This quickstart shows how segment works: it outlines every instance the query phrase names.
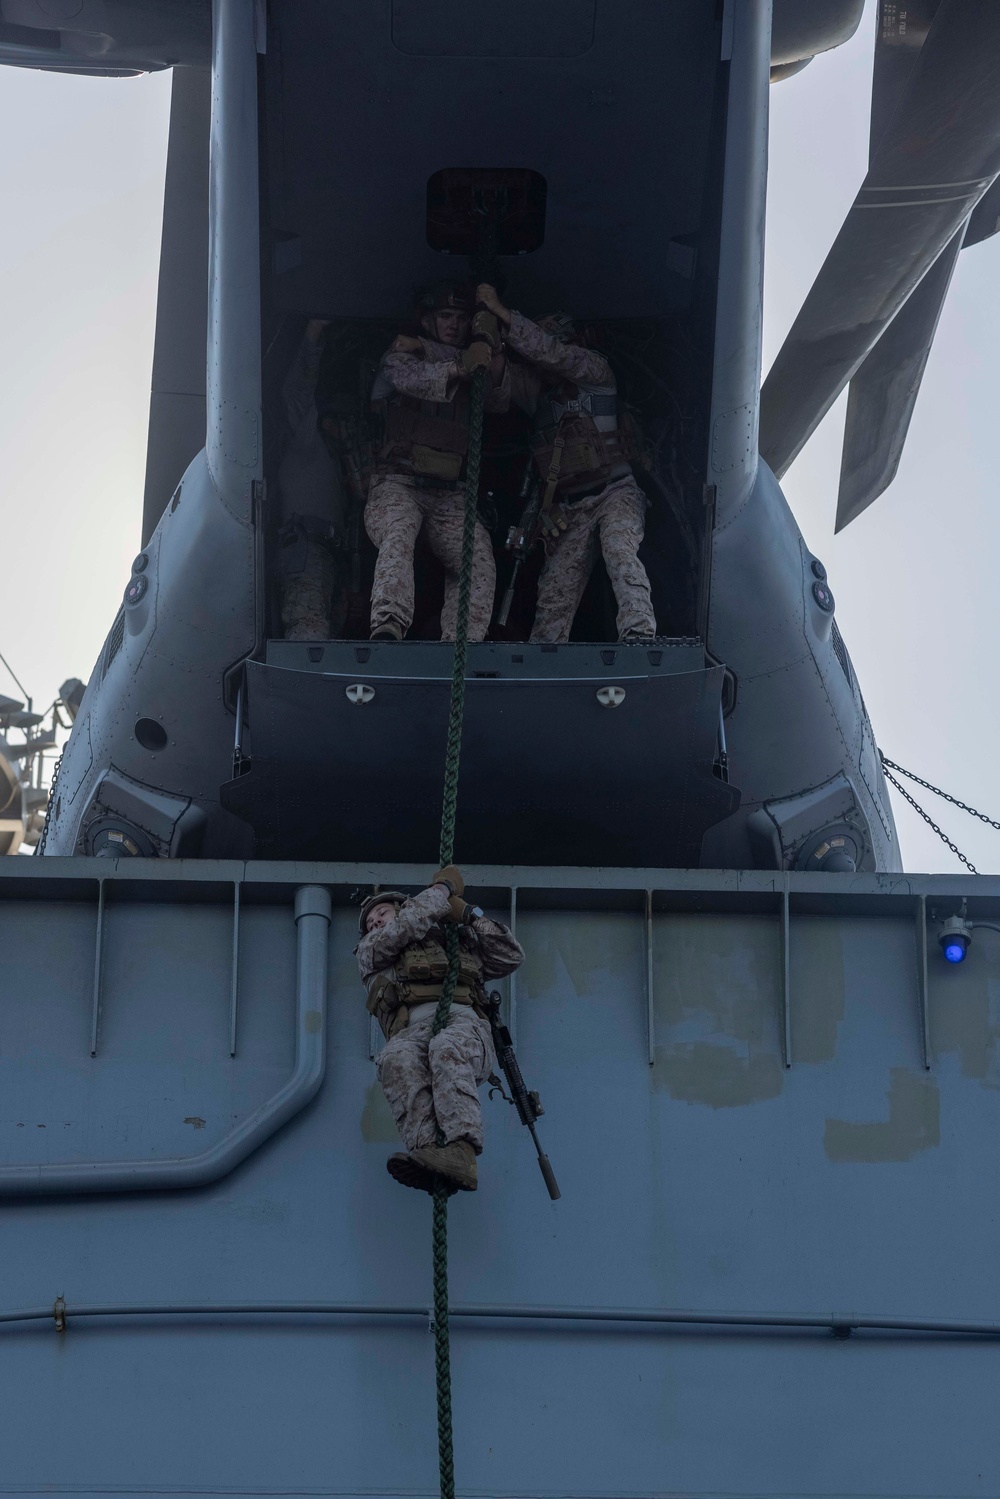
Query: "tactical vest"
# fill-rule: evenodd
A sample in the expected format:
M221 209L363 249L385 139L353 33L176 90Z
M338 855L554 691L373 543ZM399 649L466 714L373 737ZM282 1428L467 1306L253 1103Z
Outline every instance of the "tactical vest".
M410 472L416 475L446 481L457 481L463 474L469 439L469 392L467 386L460 386L451 402L430 402L393 392L377 403L384 408L384 437L377 461L378 473Z
M561 498L570 498L574 494L626 476L634 453L632 424L620 421L618 399L614 387L579 387L569 382L542 390L536 411L531 446L536 465L544 483L555 469L557 476L556 494Z
M367 1008L375 1017L385 1037L389 1039L408 1026L410 1011L414 1006L439 1000L449 965L447 952L441 943L429 937L420 943L414 943L400 954L391 969L375 973L367 981ZM460 948L459 971L453 998L453 1003L471 1006L484 1019L486 1014L481 961L474 952Z

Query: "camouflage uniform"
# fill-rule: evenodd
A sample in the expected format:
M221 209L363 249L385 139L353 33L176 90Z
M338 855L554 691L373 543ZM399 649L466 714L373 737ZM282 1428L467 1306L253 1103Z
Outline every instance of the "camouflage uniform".
M646 500L632 475L608 485L601 493L573 502L567 508L568 529L551 543L539 582L536 610L530 641L563 643L569 639L572 624L597 556L598 539L618 605L616 624L619 638L631 634L639 636L656 635L648 578L637 552L643 538Z
M598 491L573 498L573 482L568 476L557 485L556 500L562 500L568 530L546 544L546 560L539 582L537 608L530 640L561 643L568 640L574 618L597 555L598 539L618 606L616 625L619 635L654 636L656 629L648 577L637 553L643 538L647 501L626 462L620 462L590 487ZM497 394L536 416L547 388L539 371L547 372L581 392L592 390L614 393L616 382L610 364L600 352L557 339L517 312L513 312L506 343L528 363L511 363Z
M304 339L282 389L286 414L292 434L277 474L282 522L277 570L283 632L285 639L326 640L343 622L345 603L339 584L339 570L329 547L334 536L343 529L347 506L340 471L319 429L315 393L323 343ZM338 618L332 618L336 596Z
M404 634L412 623L414 608L413 552L417 536L422 527L429 546L445 569L445 593L441 621L442 639L455 639L465 495L465 484L437 485L400 464L394 470L384 467L373 477L364 516L366 531L378 551L372 590L371 629L394 623ZM383 400L392 392L441 407L454 401L459 385L455 349L421 337L422 354L389 350L382 360L373 392L373 401ZM475 641L485 638L492 615L496 576L492 545L485 527L476 520L468 638ZM488 391L486 409L497 409L496 395Z
M496 1064L489 1025L468 1003L453 1005L447 1027L435 1037L430 1036L437 1001L412 1005L405 1026L393 1033L376 1061L378 1077L408 1151L436 1144L439 1127L447 1144L466 1139L478 1155L484 1146L478 1088ZM366 986L376 973L394 977L394 966L407 948L431 937L443 943L445 937L438 924L448 915L449 892L442 886L433 886L404 903L393 922L365 934L357 949L358 968ZM525 954L506 926L485 916L459 928L460 946L479 960L483 978L496 978L514 971L523 961Z
M455 639L465 500L464 488L454 491L418 487L404 476L373 477L364 516L366 530L378 553L372 589L371 630L394 622L405 635L412 622L414 611L414 547L421 527L431 550L445 568L445 585L440 634L443 640ZM474 538L472 587L470 595L468 638L476 642L484 639L491 621L495 588L495 564L490 537L477 519Z

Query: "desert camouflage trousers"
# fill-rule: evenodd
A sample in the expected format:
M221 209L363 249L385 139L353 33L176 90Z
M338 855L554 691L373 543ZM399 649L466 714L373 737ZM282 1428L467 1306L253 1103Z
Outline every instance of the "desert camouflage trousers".
M568 528L551 547L539 580L536 614L530 637L531 642L563 643L569 639L571 627L597 556L598 539L618 607L616 624L619 638L631 633L643 636L655 636L656 628L648 577L637 553L643 538L646 500L632 475L607 485L600 493L567 505Z
M483 1147L481 1111L478 1089L496 1064L489 1024L464 1004L452 1008L447 1027L432 1039L433 1015L406 1027L389 1041L376 1059L379 1080L406 1148L412 1150L436 1144L439 1125L447 1144L466 1139L479 1155Z
M338 576L337 566L327 546L314 539L302 536L285 556L279 555L279 589L283 638L291 640L327 640L343 622L343 599L338 599L337 619L332 619Z
M373 631L392 621L405 633L412 623L414 610L414 547L421 528L433 554L445 567L445 585L441 624L442 640L455 639L465 497L463 489L452 491L419 488L393 476L373 480L364 514L366 532L378 550L372 590L371 627ZM468 637L471 641L483 641L491 622L496 578L493 552L488 532L477 519L475 531Z

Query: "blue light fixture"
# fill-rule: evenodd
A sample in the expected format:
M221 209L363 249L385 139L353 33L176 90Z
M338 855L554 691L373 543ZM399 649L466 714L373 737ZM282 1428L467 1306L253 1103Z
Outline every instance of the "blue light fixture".
M967 956L972 940L973 929L987 929L1000 934L1000 922L978 919L968 920L967 903L963 900L959 912L943 921L938 929L938 941L945 961L953 965L961 964Z
M944 957L947 962L954 965L965 961L972 939L972 924L966 920L966 908L963 901L961 912L949 918L942 923L938 936L938 940Z

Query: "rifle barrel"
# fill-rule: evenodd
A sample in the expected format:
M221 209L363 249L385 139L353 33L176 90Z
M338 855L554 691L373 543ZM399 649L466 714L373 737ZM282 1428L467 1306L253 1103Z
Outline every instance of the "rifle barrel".
M542 1148L533 1124L528 1125L536 1149L539 1166L551 1200L556 1201L561 1198L561 1192L548 1157Z
M515 561L508 586L505 592L497 618L498 625L502 627L506 626L513 600L517 580L523 559L519 556Z
M527 1088L514 1051L509 1030L500 1020L499 997L495 992L491 997L493 1003L489 1009L489 1019L495 1047L497 1063L505 1077L511 1092L510 1102L514 1104L523 1125L528 1128L536 1151L539 1166L551 1201L560 1200L561 1194L552 1166L539 1141L535 1127L535 1121L540 1111L536 1095L531 1094Z

